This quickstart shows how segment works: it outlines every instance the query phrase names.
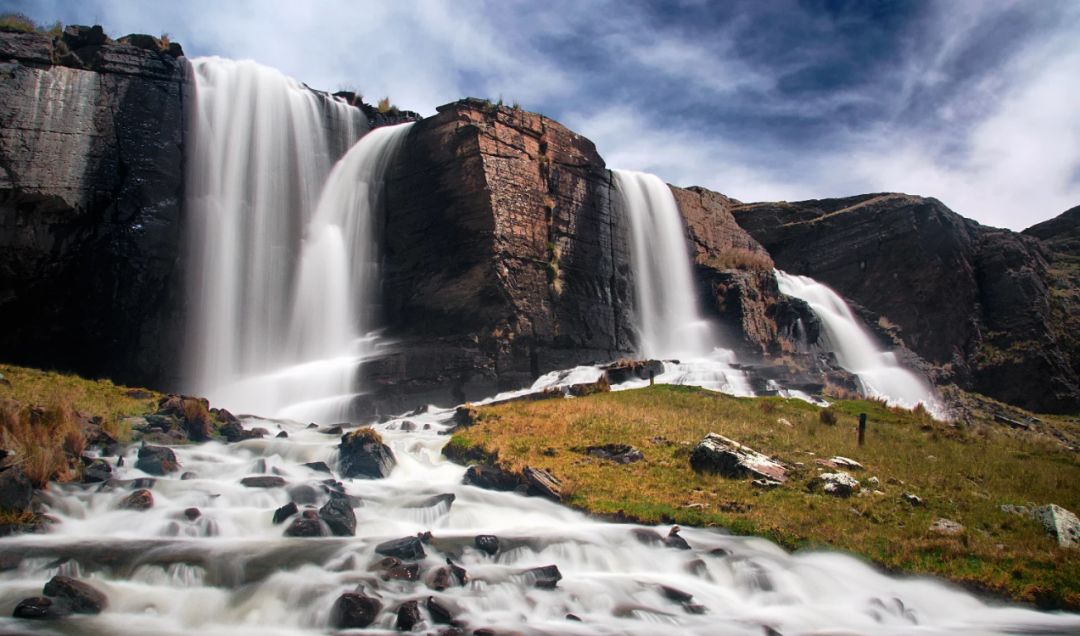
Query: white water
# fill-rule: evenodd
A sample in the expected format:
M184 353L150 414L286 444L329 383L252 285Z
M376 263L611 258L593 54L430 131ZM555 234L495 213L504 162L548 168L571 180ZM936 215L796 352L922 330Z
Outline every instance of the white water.
M894 353L882 350L854 315L845 301L832 289L808 277L793 275L777 270L775 274L781 293L806 301L824 326L827 347L834 351L841 367L857 376L864 395L884 399L891 405L913 408L920 403L934 414L940 416L944 410L928 384L914 373L900 365Z
M212 58L195 60L196 102L189 154L188 212L191 219L190 348L188 355L189 391L240 412L323 420L344 418L356 393L356 374L359 362L374 351L372 315L376 272L373 224L386 167L407 132L407 126L373 131L352 145L368 127L360 110L317 94L274 70L249 63Z
M622 197L630 231L631 263L635 288L635 312L639 356L648 359L679 360L665 362L665 372L656 380L667 384L690 384L741 396L753 396L746 374L733 366L736 362L734 352L719 347L718 339L711 323L701 315L694 286L692 264L688 249L684 222L669 186L655 175L613 169L616 185Z
M338 439L292 422L245 421L245 425L286 430L290 438L254 440L228 446L216 443L175 448L183 469L198 474L196 479L158 478L153 490L156 506L145 513L117 510L117 502L131 490L124 480L147 476L134 468L136 449L131 449L112 489L76 486L52 487L50 513L60 521L50 535L13 537L0 541L0 556L21 556L18 568L0 573L0 615L8 616L19 599L38 595L48 578L59 573L80 576L108 594L110 608L98 616L78 616L47 624L0 617L0 631L54 630L66 634L314 635L327 633L329 611L338 595L360 586L381 597L385 609L373 627L379 633L392 633L396 608L403 600L435 597L471 628L490 627L527 634L764 634L764 625L784 634L898 634L1076 633L1080 617L989 606L969 595L932 580L891 578L846 555L827 553L788 554L767 541L686 527L681 533L693 550L683 551L639 541L634 532L652 528L595 521L546 500L483 490L461 484L463 469L440 456L449 410L409 418L422 430L401 432L401 419L377 426L400 461L389 478L375 481L345 480L346 491L362 499L355 538L288 539L271 521L274 509L290 501L289 489L308 486L318 491L316 506L327 500L319 482L328 476L301 465L318 460L334 465ZM372 551L380 541L432 531L419 582L383 581L369 567L381 558ZM467 569L471 582L439 592L423 583L448 555ZM556 564L563 577L554 591L534 589L520 572L526 567ZM288 488L245 489L238 480L261 471L285 477ZM689 593L707 613L695 616L661 594L660 584ZM472 546L476 534L499 536L502 551L491 557ZM453 492L456 502L415 508L422 497ZM181 512L194 506L202 512L196 521L185 520ZM565 620L571 612L584 622ZM668 527L651 529L663 536ZM426 612L427 628L436 629Z

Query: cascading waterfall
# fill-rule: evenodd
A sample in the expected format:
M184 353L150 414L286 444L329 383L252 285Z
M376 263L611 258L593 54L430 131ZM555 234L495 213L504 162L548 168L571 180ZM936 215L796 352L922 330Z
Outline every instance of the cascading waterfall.
M857 376L864 393L869 397L883 398L891 405L913 408L920 403L938 417L943 414L943 409L927 383L912 372L900 365L894 353L882 350L854 315L844 299L829 287L809 277L788 274L776 269L775 274L781 293L805 301L819 318L825 330L826 346L833 350L840 366Z
M679 363L665 362L665 372L659 381L674 384L691 384L738 395L752 395L746 375L732 366L735 362L734 352L718 348L718 340L710 322L700 315L683 221L670 187L654 175L632 171L612 170L630 228L631 254L635 292L639 356L654 359L678 359Z
M249 62L207 58L192 61L197 94L192 124L187 203L191 221L190 346L187 363L191 390L233 410L321 420L341 418L354 394L356 367L368 349L364 335L373 325L363 317L373 286L373 239L370 225L387 163L403 137L404 129L374 131L353 144L369 127L360 110L321 95L272 69ZM334 162L352 145L344 159Z

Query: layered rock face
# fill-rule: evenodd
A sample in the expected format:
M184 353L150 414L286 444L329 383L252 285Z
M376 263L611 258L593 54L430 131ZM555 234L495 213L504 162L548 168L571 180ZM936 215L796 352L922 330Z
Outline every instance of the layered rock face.
M956 214L934 199L897 194L871 194L851 198L790 203L762 203L733 207L734 218L768 250L780 270L816 277L863 307L870 322L895 335L912 350L938 367L938 381L951 382L1010 403L1038 411L1075 412L1080 406L1077 375L1063 354L1053 316L1046 251L1039 240L1009 231L985 227Z
M611 176L591 142L541 115L470 99L440 107L438 114L416 124L389 178L384 236L384 314L390 337L401 341L394 353L373 367L371 379L385 389L418 396L432 387L449 388L456 399L477 398L493 389L526 386L542 371L627 355L632 351L627 230L615 208Z
M62 368L144 384L166 384L174 375L179 344L177 322L182 295L179 283L185 77L183 63L167 51L110 43L99 30L72 27L56 42L42 34L0 34L0 157L0 351L6 360L30 365Z

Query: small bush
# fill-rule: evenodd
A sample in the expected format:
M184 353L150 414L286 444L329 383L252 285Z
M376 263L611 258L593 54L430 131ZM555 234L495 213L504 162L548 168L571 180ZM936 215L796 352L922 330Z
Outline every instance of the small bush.
M0 14L0 31L9 32L33 33L39 31L38 26L29 18L24 14L16 12L11 12Z
M819 420L822 424L831 425L835 425L837 422L837 416L836 411L831 407L822 409L819 413Z
M43 488L52 479L67 479L73 475L72 466L85 449L85 439L68 403L58 400L46 407L20 407L12 402L5 402L0 408L0 444L14 452L16 461L36 488Z
M388 113L392 110L396 110L396 109L391 102L389 97L384 97L377 102L377 109L379 113Z

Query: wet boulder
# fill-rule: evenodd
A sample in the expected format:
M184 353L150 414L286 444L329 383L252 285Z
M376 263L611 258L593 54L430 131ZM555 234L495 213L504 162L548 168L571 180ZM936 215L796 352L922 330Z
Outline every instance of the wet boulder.
M307 509L302 512L300 516L294 519L284 532L284 536L293 537L320 537L329 535L329 530L326 525L319 517L316 511L311 509Z
M416 560L424 558L426 555L422 543L418 537L410 536L392 540L381 543L376 546L375 552L381 555L395 557L404 560Z
M499 549L499 540L497 536L491 535L477 535L474 540L474 545L481 551L489 555L495 555Z
M260 475L258 476L251 476L241 479L241 484L246 487L251 488L280 488L285 486L286 482L282 477L269 475Z
M410 600L400 605L397 611L396 629L400 631L412 631L424 621L419 609L419 603L415 600Z
M154 499L151 490L145 489L139 489L131 493L122 499L118 505L120 509L140 511L148 510L154 506Z
M368 596L362 592L350 592L342 594L335 602L330 612L330 624L338 629L364 629L373 623L382 609L382 603L377 599Z
M312 462L305 463L302 465L313 471L317 472L321 472L329 474L332 474L332 470L325 462L321 461Z
M648 380L662 374L664 370L663 362L656 360L620 360L602 367L610 384L618 384L632 380Z
M66 607L59 603L55 603L51 598L43 597L34 597L25 599L19 602L14 609L12 616L15 618L26 619L55 619L63 617L69 613Z
M514 491L520 483L519 477L513 473L502 469L496 466L480 465L473 465L468 468L463 479L464 483L488 490L503 491Z
M468 575L466 569L455 563L450 558L446 558L446 564L458 585L464 586L468 581Z
M450 609L438 601L433 596L429 596L426 602L426 606L433 622L437 624L452 625L454 620L453 614Z
M710 433L691 451L690 464L695 472L708 472L731 478L742 478L749 477L770 479L782 483L786 481L786 468L778 462L750 448L716 433Z
M355 514L348 500L344 498L331 498L318 512L319 516L335 536L354 536L357 523Z
M554 589L559 581L562 577L560 572L556 565L548 565L528 569L522 572L525 581L535 587L542 589Z
M61 600L72 612L84 614L98 614L108 606L108 600L104 593L87 583L65 576L54 576L44 587L43 591L46 596Z
M396 459L390 448L384 444L380 435L374 430L370 428L362 428L342 436L339 446L339 474L345 478L364 478L375 479L387 477L396 464Z
M82 471L82 483L99 483L108 481L112 476L112 467L106 460L99 458L92 459L84 458L85 464Z
M11 513L21 513L30 509L34 491L33 484L19 466L13 466L0 472L0 512Z
M276 525L280 525L294 515L298 514L299 510L297 504L294 502L290 502L274 511L273 522Z
M158 446L144 445L138 452L138 458L134 467L149 474L162 476L178 470L179 466L175 454L170 448Z

